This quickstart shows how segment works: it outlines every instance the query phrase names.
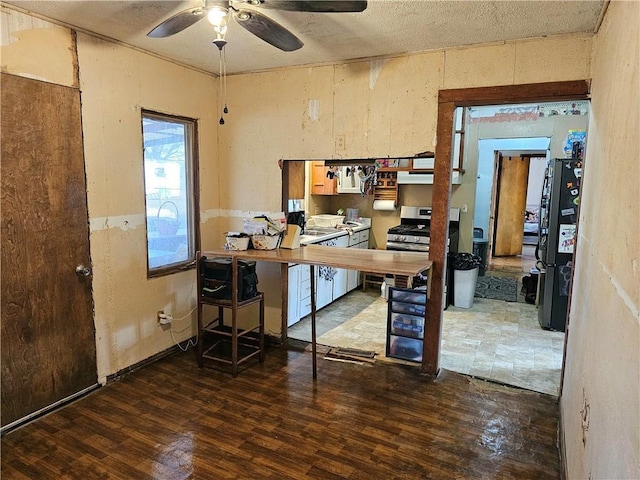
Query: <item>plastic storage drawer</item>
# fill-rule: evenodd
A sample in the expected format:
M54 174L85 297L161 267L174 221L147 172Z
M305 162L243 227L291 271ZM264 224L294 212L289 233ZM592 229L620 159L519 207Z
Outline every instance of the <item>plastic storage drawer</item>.
M392 301L407 302L417 304L424 306L426 303L426 292L407 289L400 289L396 288L391 290L389 300Z
M406 314L392 313L391 318L391 332L389 333L415 338L422 339L424 334L424 318Z
M418 339L410 338L401 336L389 335L388 342L389 356L410 361L421 362L422 360L422 349L423 342Z

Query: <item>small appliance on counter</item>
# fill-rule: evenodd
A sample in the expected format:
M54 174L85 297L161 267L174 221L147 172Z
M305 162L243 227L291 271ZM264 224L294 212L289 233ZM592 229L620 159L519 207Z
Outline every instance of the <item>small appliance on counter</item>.
M359 210L355 208L347 208L346 213L347 211L346 217L346 221L349 222L358 222L359 218Z

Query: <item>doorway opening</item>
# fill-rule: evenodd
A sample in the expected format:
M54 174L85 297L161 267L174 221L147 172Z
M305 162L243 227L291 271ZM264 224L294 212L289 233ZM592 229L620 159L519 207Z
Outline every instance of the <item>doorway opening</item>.
M464 164L467 168L477 165L473 217L473 252L483 257L483 270L480 274L473 305L469 310L449 309L443 317L442 367L486 379L555 395L559 395L565 339L564 332L543 330L538 323L538 293L536 288L539 276L536 257L539 237L542 190L548 161L552 158L567 157L572 153L565 148L572 131L587 130L588 101L561 102L497 106L466 107L467 139ZM507 287L516 295L505 301ZM498 292L495 296L491 294L493 287ZM453 330L459 335L447 335Z
M486 270L504 275L522 275L535 269L536 258L535 251L538 241L540 202L545 168L548 152L508 151L494 151L494 170L489 223L489 234L487 250Z
M477 174L473 223L474 229L474 253L482 257L483 263L481 274L486 270L521 275L530 271L535 265L535 250L538 238L540 203L546 162L550 155L550 137L531 137L529 138L482 139L478 140L478 170Z

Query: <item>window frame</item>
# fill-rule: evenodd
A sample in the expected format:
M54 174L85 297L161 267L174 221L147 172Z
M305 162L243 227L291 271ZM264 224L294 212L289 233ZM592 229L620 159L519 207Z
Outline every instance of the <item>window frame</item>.
M454 109L452 140L452 171L464 171L464 155L465 135L466 119L468 112L467 106L456 106Z
M154 278L196 268L196 255L200 248L199 177L199 160L198 119L169 114L141 108L142 161L145 226L145 244L147 279ZM185 125L185 183L187 203L187 208L190 212L186 222L188 231L187 236L190 251L186 260L157 267L150 267L149 260L149 224L147 218L148 213L146 176L145 167L144 120L147 119Z

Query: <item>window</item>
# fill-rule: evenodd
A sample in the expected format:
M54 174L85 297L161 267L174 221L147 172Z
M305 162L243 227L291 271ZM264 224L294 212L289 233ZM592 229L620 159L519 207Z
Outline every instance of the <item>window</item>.
M166 274L192 266L197 248L197 223L196 153L196 124L195 120L142 111L144 178L146 209L147 254L148 277Z

